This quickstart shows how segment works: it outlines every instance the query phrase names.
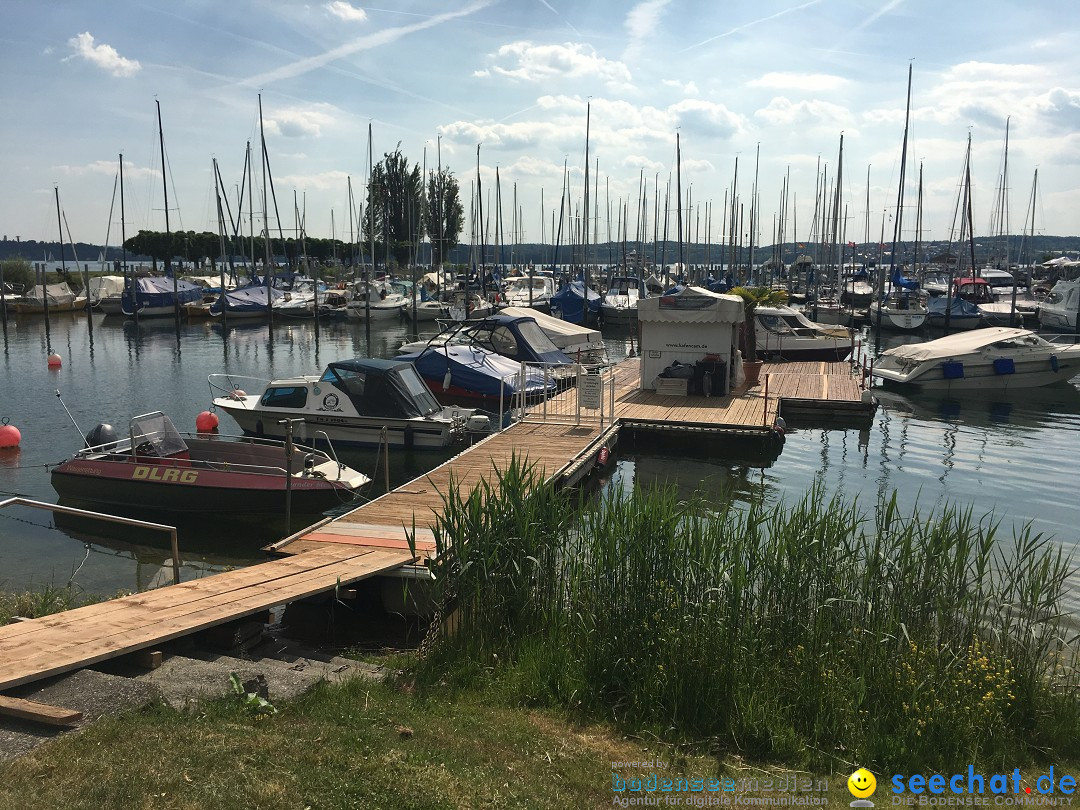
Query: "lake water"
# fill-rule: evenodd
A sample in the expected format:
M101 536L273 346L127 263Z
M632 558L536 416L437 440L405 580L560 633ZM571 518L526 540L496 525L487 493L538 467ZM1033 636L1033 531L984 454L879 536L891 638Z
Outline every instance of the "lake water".
M1001 518L1006 527L1029 521L1071 552L1080 536L1080 510L1070 478L1080 455L1080 389L1075 384L1012 394L1010 399L984 396L954 400L931 397L898 397L878 391L882 403L869 430L791 430L781 457L765 469L714 458L687 459L640 453L621 455L606 486L627 488L665 482L714 500L756 496L797 498L818 480L830 491L858 498L865 509L895 490L902 504L930 510L947 501ZM83 433L101 421L124 427L131 415L158 410L166 411L181 430L193 430L196 415L210 404L207 374L223 372L267 378L318 372L331 360L368 355L364 324L325 322L317 336L313 323L251 324L223 328L217 323L182 324L179 335L171 319L139 325L93 317L92 339L85 316L66 314L50 318L48 339L42 317L10 318L6 336L0 335L0 413L23 432L20 451L0 453L0 494L56 501L45 465L60 462L81 445L81 438L56 397L57 388ZM90 529L87 524L57 526L52 514L17 506L0 510L0 590L73 581L93 594L144 588L170 579L166 547L141 543L128 531ZM184 579L262 559L259 547L284 535L283 526L223 524L212 515L197 525L180 527ZM391 459L391 486L403 483L444 460L449 454L393 452ZM408 324L371 324L371 355L389 358L409 334ZM343 461L372 476L375 472L375 450L340 453ZM607 336L612 359L622 359L630 346L627 334ZM45 367L49 348L62 354L63 366L57 371ZM382 493L382 473L368 496ZM222 417L222 432L232 432L230 419ZM1080 600L1069 604L1080 613Z

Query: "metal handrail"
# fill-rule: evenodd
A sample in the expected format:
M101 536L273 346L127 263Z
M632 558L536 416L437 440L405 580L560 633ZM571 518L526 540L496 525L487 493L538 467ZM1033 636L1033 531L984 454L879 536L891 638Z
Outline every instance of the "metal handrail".
M178 545L177 529L173 526L118 516L38 501L20 497L13 497L0 502L0 508L15 505L21 505L69 515L99 519L104 521L168 532L170 535L174 584L180 584L180 563Z

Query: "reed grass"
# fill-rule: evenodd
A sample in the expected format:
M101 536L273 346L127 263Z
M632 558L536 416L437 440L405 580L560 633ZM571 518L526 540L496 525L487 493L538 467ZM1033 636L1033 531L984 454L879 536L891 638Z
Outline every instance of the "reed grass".
M1080 748L1077 668L1062 602L1072 568L1060 548L1025 525L1003 540L1000 520L949 505L932 514L902 511L893 495L870 513L817 487L793 502L764 501L713 511L663 488L626 496L616 491L591 502L552 490L529 464L516 460L496 481L461 495L451 485L435 535L442 559L436 572L443 604L441 624L420 672L444 678L450 673L467 681L482 672L504 679L523 703L565 706L576 713L668 738L699 741L719 750L821 769L857 762L881 768L928 767L1016 758L1075 758Z

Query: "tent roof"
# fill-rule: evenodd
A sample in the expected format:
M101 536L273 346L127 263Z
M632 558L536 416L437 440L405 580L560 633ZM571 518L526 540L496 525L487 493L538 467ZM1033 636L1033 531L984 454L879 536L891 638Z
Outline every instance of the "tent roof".
M639 320L652 322L715 323L741 323L744 319L744 307L742 299L736 296L716 293L701 287L688 286L673 294L639 299L637 304Z

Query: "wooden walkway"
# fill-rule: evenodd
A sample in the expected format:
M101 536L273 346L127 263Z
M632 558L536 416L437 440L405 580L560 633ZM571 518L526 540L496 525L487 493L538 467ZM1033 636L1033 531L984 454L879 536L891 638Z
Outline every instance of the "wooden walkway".
M123 654L157 645L186 634L259 612L268 608L347 584L414 561L415 557L409 550L361 548L326 544L307 553L75 609L45 617L0 627L0 690L83 667Z

